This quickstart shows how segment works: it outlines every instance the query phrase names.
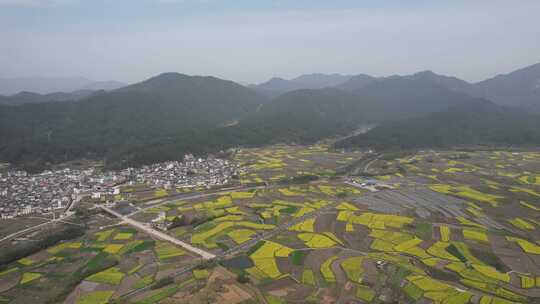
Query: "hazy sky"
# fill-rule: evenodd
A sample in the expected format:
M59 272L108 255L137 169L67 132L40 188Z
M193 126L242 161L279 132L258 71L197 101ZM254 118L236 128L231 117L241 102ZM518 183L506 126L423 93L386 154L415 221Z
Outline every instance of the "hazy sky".
M540 0L478 0L426 1L416 0L400 1L370 0L211 0L0 0L0 77L55 76L82 76L98 80L138 81L163 72L172 71L200 75L211 75L243 82L260 82L274 76L290 78L300 74L317 72L355 74L364 73L380 76L409 73L429 69L439 73L453 75L472 82L540 62Z

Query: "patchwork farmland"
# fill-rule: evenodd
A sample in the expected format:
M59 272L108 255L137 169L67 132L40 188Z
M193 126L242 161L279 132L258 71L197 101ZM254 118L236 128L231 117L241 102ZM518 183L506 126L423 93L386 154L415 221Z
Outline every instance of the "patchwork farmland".
M525 151L420 151L375 157L364 176L347 175L366 154L359 152L330 151L324 144L310 147L277 146L263 149L240 150L233 158L244 169L235 184L226 189L192 189L188 192L143 190L151 199L112 203L109 207L141 225L136 226L91 206L102 203L88 202L88 207L95 212L85 217L83 234L4 264L0 271L0 303L376 303L532 303L540 301L540 153ZM214 259L208 260L176 244L157 238L140 226L161 231L169 236L213 255Z

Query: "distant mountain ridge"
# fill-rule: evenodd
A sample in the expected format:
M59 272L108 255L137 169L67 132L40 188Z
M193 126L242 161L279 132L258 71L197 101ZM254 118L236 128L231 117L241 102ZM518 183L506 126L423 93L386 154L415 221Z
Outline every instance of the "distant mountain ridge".
M110 91L127 85L126 84L118 81L96 81L80 77L28 77L26 78L0 78L0 95L13 95L22 92L31 92L44 95L59 92L72 92L80 90L90 90L94 91L103 90Z
M526 109L540 110L540 63L511 72L507 74L502 74L475 84L475 89L474 94L485 98L499 104L511 106L519 106Z
M305 89L319 89L337 86L349 80L352 76L348 75L315 73L313 74L305 74L289 80L277 77L273 78L266 82L256 85L250 85L249 87L260 93L270 97L276 97L282 94L296 90Z
M59 102L64 101L76 101L88 97L92 95L102 93L106 91L82 90L78 90L71 93L60 92L45 94L41 94L30 92L21 92L17 94L9 96L0 96L0 104L9 105L18 105L30 103L37 103L57 101Z
M274 78L262 84L249 86L254 90L271 97L275 97L287 92L302 89L314 89L332 87L354 93L361 93L364 88L369 86L376 82L395 81L399 79L407 81L415 81L429 83L457 92L464 93L472 97L483 98L501 105L518 107L540 113L540 63L505 74L501 74L489 79L475 83L470 83L455 77L437 74L432 71L424 71L409 75L400 76L376 77L365 74L359 74L352 76L348 76L337 74L317 74L305 75L289 80L278 78Z

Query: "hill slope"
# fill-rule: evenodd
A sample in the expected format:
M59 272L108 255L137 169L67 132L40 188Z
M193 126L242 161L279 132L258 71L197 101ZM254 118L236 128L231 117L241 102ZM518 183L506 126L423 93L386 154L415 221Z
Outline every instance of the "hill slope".
M502 75L476 83L470 83L455 77L446 76L437 74L430 71L426 71L404 76L393 76L381 78L376 78L366 75L353 76L350 80L336 87L340 89L362 95L362 91L376 83L391 81L404 81L421 82L444 88L450 91L462 93L474 97L486 99L500 105L519 107L528 110L532 110L540 113L540 63Z
M491 102L483 100L474 101L452 106L445 110L407 121L397 122L376 127L367 133L345 139L336 143L336 147L344 148L353 147L366 147L378 149L399 149L449 147L463 145L535 145L540 144L540 116L527 113L520 110L497 105Z
M493 78L485 80L474 85L474 94L490 100L501 105L518 106L530 109L540 109L540 63L503 75L499 75Z
M254 112L260 104L266 102L265 98L238 84L211 77L194 77L173 73L166 73L137 84L114 91L93 96L75 103L45 103L12 107L3 105L0 109L0 157L4 160L15 163L59 161L82 157L115 157L121 160L128 151L151 145L158 145L175 140L175 138L189 135L240 119L249 113ZM171 155L155 155L157 161L162 157L171 159Z
M244 128L256 129L265 134L264 138L271 139L296 140L302 142L316 140L348 131L366 121L361 104L357 96L335 89L319 89L317 90L299 90L284 94L271 102L262 106L260 110L239 123L239 127Z
M353 90L353 93L358 96L363 108L366 113L369 113L372 120L383 122L409 118L442 110L452 105L458 104L472 99L471 97L463 93L450 90L432 81L414 77L389 77L375 80L358 89Z
M94 94L98 94L102 91L84 90L79 90L73 92L67 93L61 92L45 94L41 94L30 92L21 92L17 94L9 96L0 96L0 104L11 105L19 105L27 103L38 103L54 101L74 101L79 100L85 98Z

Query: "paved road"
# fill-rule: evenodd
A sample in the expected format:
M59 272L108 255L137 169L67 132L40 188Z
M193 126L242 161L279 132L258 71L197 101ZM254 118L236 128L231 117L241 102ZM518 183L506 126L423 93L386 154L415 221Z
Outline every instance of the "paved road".
M172 243L172 244L180 246L187 250L200 256L205 260L215 259L216 255L193 246L187 243L181 241L165 233L155 229L140 222L136 221L113 210L105 206L101 205L100 208L112 215L120 219L127 224L132 226L155 237L155 238Z

